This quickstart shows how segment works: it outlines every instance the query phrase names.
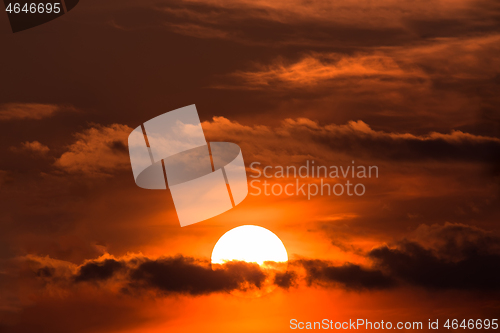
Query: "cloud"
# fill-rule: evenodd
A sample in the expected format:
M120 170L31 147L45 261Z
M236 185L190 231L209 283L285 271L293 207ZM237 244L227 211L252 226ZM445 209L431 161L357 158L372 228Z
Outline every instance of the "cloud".
M22 269L22 270L34 272L36 276L42 277L46 277L53 278L57 277L62 279L63 278L72 276L77 271L77 266L73 263L67 261L55 259L48 256L39 256L31 254L26 255L18 257L13 259L15 263L19 265Z
M421 225L407 238L411 241L415 242L430 249L443 258L454 261L463 260L472 256L486 256L500 254L500 236L490 231L487 231L477 227L459 223L452 223L446 222L445 224Z
M316 22L321 21L326 23L339 22L352 26L362 22L371 26L401 25L405 18L414 16L422 18L442 18L468 13L464 12L478 3L476 1L468 0L455 1L451 4L445 1L437 1L430 5L435 10L429 10L429 3L421 0L409 4L391 0L387 0L377 3L373 3L366 0L357 0L346 2L317 1L313 2L298 0L291 1L279 0L271 2L263 0L256 1L242 0L233 1L225 0L188 0L188 4L196 4L217 7L223 9L238 9L250 11L249 15L259 16L270 20L274 20L284 23L297 23L301 21Z
M95 284L101 288L116 290L131 295L141 295L147 292L164 296L178 294L195 296L216 293L227 293L235 290L247 292L264 288L268 279L272 279L272 284L286 290L306 285L330 289L335 288L356 291L391 289L405 285L426 288L430 290L498 290L497 282L500 277L500 254L473 254L456 261L445 259L420 244L404 240L394 247L382 246L367 253L367 259L373 260L373 266L350 263L336 264L328 260L308 259L290 260L287 272L271 272L256 264L236 261L229 262L220 268L212 269L209 262L205 260L181 256L152 259L145 257L113 258L90 260L76 269L74 265L32 265L33 273L37 278L67 289L84 282ZM64 272L57 271L62 267Z
M447 223L442 225L422 225L401 240L389 244L380 245L367 252L359 252L363 263L337 262L322 259L304 258L290 260L286 271L263 268L257 264L234 261L221 266L211 267L209 260L179 255L175 256L151 258L140 254L130 254L120 257L105 254L96 259L87 260L81 265L48 257L29 255L9 260L0 274L0 278L7 279L10 290L0 290L15 298L17 302L6 300L6 306L13 309L25 306L29 301L26 295L43 292L60 297L66 297L74 292L88 289L101 294L127 295L133 298L141 298L145 295L156 297L169 297L177 295L196 296L236 291L250 294L274 286L289 291L296 288L311 287L361 292L377 290L387 290L407 287L432 291L458 290L467 291L498 291L500 275L500 237L494 233L468 225Z
M78 273L74 278L75 282L90 281L100 281L108 279L112 277L118 271L122 270L125 266L123 262L117 261L113 259L106 259L101 262L90 262L85 264L80 267Z
M417 243L409 242L403 242L395 248L391 248L386 246L372 250L369 256L377 261L377 267L389 272L391 276L401 280L410 285L434 289L489 290L498 290L500 287L498 284L500 277L500 254L478 254L470 255L458 261L451 261L440 258L436 254Z
M177 293L195 295L209 294L215 292L227 292L233 290L246 290L252 288L260 288L266 278L266 275L257 264L241 262L231 262L225 265L223 269L211 269L209 264L193 259L194 258L178 257L155 260L148 260L142 263L130 273L130 286L133 288L154 288L162 292L169 293Z
M369 125L362 121L350 121L344 125L331 124L321 125L317 122L306 118L292 119L287 119L275 128L263 126L245 126L221 117L214 117L212 122L203 122L203 128L208 138L213 141L230 141L237 142L243 146L242 151L253 156L253 160L277 164L284 165L288 163L301 163L306 159L312 159L321 160L321 156L330 156L324 151L336 152L359 158L367 158L371 160L398 161L413 161L418 162L431 160L445 162L458 161L465 161L483 163L493 162L500 151L500 139L456 131L447 134L432 132L426 135L416 135L409 133L395 133L373 130Z
M57 112L65 110L71 110L71 107L65 107L58 105L51 104L29 103L5 103L0 105L0 121L2 120L6 121L7 120L40 119L53 116Z
M236 94L255 96L259 100L273 101L266 107L275 113L293 117L304 116L322 121L342 123L359 118L377 128L392 131L396 128L421 134L431 131L449 131L453 129L487 135L497 135L495 119L500 101L499 95L494 93L498 90L498 74L500 70L500 59L496 56L500 51L500 36L497 32L470 36L429 38L413 42L367 46L365 42L362 48L352 47L347 50L335 48L311 49L295 52L287 52L271 58L257 59L214 79L209 87L220 90L239 90Z
M47 146L37 141L33 141L31 142L27 141L22 143L20 147L11 147L11 150L16 151L24 151L31 152L36 154L43 155L49 152L50 148Z
M121 284L122 292L133 294L150 291L165 295L176 294L199 295L236 290L246 291L252 289L260 289L268 276L269 271L261 269L258 264L234 261L213 270L209 262L205 260L182 256L170 257L162 257L155 259L139 256L130 255L123 258L115 258L107 254L96 260L88 260L76 269L74 274L67 278L77 284L84 282L99 283L109 281ZM53 265L42 266L36 265L36 276L52 277L53 273Z
M216 85L215 88L242 89L317 89L317 85L335 85L338 81L347 84L346 80L350 80L352 85L360 85L359 81L364 80L366 84L377 84L389 87L396 81L403 81L415 86L425 87L430 81L442 79L451 80L492 80L500 70L500 61L494 55L500 52L500 35L459 39L441 39L431 40L425 44L416 46L375 47L369 52L357 53L353 55L346 55L345 53L315 52L305 55L297 61L292 61L279 58L269 65L260 64L255 71L237 71L229 75L229 79L236 80L229 85Z
M239 90L243 93L274 101L272 107L276 113L301 115L320 120L342 122L360 119L373 125L388 130L399 128L416 133L424 133L431 130L444 131L455 129L496 136L495 125L490 119L495 117L500 99L494 92L498 90L498 74L500 70L500 60L496 56L500 51L500 35L495 33L481 35L425 39L417 42L392 45L372 46L356 49L314 49L296 53L290 52L272 59L257 60L212 81L211 88L222 90Z
M306 277L306 281L308 285L314 284L324 286L339 285L348 290L364 290L385 289L393 287L397 284L392 277L384 275L381 271L375 269L365 268L356 264L348 263L338 266L332 265L331 262L320 260L299 260L297 263L304 267L307 273Z
M290 261L288 271L280 271L276 272L265 269L256 264L239 261L233 261L212 270L208 261L182 256L153 259L145 258L134 258L125 262L112 259L97 262L91 261L80 267L74 281L98 282L110 279L127 268L126 283L123 288L125 292L134 294L138 291L153 290L165 295L176 294L198 295L222 292L229 292L234 290L247 291L264 288L266 279L271 278L273 284L284 289L289 289L305 283L310 286L314 285L329 288L343 288L349 290L367 290L391 288L396 285L393 279L376 270L349 263L342 265L336 265L328 261L303 259ZM300 271L305 269L305 275Z
M141 256L130 256L126 258L114 258L106 255L96 260L88 260L85 264L81 265L69 279L75 283L89 282L98 283L115 280L116 283L120 283L122 292L130 294L140 294L145 291L152 291L163 295L182 294L193 296L214 293L229 292L234 290L245 291L257 290L265 287L265 281L270 278L273 284L284 289L288 289L303 284L321 286L327 288L338 287L350 290L362 290L383 289L393 287L396 283L389 277L385 276L381 272L349 263L339 266L327 261L302 259L289 262L289 271L280 271L276 272L262 267L256 264L239 261L232 261L213 269L208 261L185 256L165 257L154 259ZM49 278L56 275L53 265L42 266L36 265L35 276ZM305 269L305 275L300 271Z
M367 255L375 261L375 267L389 274L396 279L411 285L432 289L494 290L498 290L500 287L497 282L500 278L500 237L491 232L476 227L458 223L446 223L442 225L421 225L407 238L392 246L386 245L373 249Z
M387 0L375 3L364 0L357 0L344 2L316 1L311 2L299 0L287 1L263 1L192 0L183 2L175 1L156 2L156 9L165 16L166 21L189 25L196 23L200 29L205 29L209 32L215 29L238 33L241 37L235 40L241 42L256 41L260 40L266 43L291 44L305 44L314 45L320 43L324 46L339 45L367 44L380 43L385 45L401 41L403 36L411 40L419 36L449 36L464 35L473 31L495 31L498 9L491 0L476 1L472 0L463 0L450 3L446 1L436 1L431 4L423 0L415 1L410 3ZM233 38L229 34L225 36L206 33L198 36L208 38L220 37ZM255 26L263 28L255 30Z
M296 272L294 271L289 270L285 272L279 272L275 275L273 283L275 285L286 290L287 290L292 287L296 287L298 286L297 282L298 276Z
M331 53L324 54L316 53L304 57L297 62L288 63L282 59L279 59L274 63L268 66L260 66L262 70L254 71L239 71L231 74L232 77L242 81L241 88L258 89L273 89L286 87L293 88L305 87L310 88L337 78L346 78L351 77L360 78L377 77L381 80L385 77L392 77L410 79L417 79L423 76L418 70L414 69L406 71L401 68L393 58L382 54L374 55L343 56L339 54Z
M246 292L268 287L266 281L270 280L271 284L287 290L304 284L332 288L343 288L349 290L367 290L394 287L394 282L379 271L353 264L336 265L328 261L303 259L290 261L288 271L275 270L262 267L256 264L239 261L233 261L213 268L207 260L183 256L153 258L148 258L141 255L129 255L119 258L106 254L95 260L89 260L79 266L45 257L30 256L26 258L33 276L55 287L70 289L82 283L91 283L105 289L110 288L132 295L140 295L147 291L166 296L174 294L181 294L194 296L215 293L224 293L236 290Z
M113 124L109 126L96 125L80 133L74 134L77 140L67 148L67 151L62 154L55 162L55 166L69 173L82 174L94 177L109 175L113 171L128 168L130 164L128 156L127 145L127 138L132 129L125 125L117 124Z
M222 39L241 44L278 47L294 45L305 46L312 48L344 49L348 51L360 47L401 45L439 37L462 37L497 32L497 17L499 10L494 0L461 0L452 2L441 0L430 3L424 0L408 2L385 0L374 3L367 0L332 1L315 1L293 0L289 1L207 0L191 0L187 1L173 0L152 1L120 3L121 11L111 11L112 6L96 6L93 10L107 13L107 24L124 31L158 28L161 32L165 29L182 35L205 39Z
M349 250L362 258L360 259L371 264L362 265L347 263L342 266L331 266L327 262L316 260L306 260L302 262L308 273L307 280L308 284L343 284L344 288L351 289L362 289L368 286L375 288L390 288L400 286L406 286L422 288L430 291L443 290L487 290L494 291L500 288L497 282L500 278L500 238L498 233L484 230L474 226L458 223L444 223L446 224L421 225L404 238L388 244L378 245L371 250L367 251L356 249ZM349 245L350 239L344 239L341 243ZM335 235L329 235L334 241L338 241ZM344 251L349 251L347 245Z
M344 125L331 124L323 125L308 118L286 119L277 127L257 125L251 126L242 125L222 117L214 117L212 121L206 121L202 124L207 137L212 141L229 141L241 143L245 156L251 156L253 161L267 162L280 156L284 159L279 164L294 163L301 163L308 158L324 156L325 149L352 157L391 161L427 161L432 160L444 162L457 161L464 161L480 163L491 163L500 150L500 139L492 137L476 135L459 131L453 131L447 134L434 132L424 135L416 135L408 133L394 133L374 130L363 121L351 121ZM109 126L96 125L75 135L76 141L68 146L66 151L53 163L57 167L71 174L84 174L91 177L107 176L119 170L124 170L130 167L127 145L127 138L132 128L125 125L114 124ZM44 152L49 149L36 142L22 144L24 148Z

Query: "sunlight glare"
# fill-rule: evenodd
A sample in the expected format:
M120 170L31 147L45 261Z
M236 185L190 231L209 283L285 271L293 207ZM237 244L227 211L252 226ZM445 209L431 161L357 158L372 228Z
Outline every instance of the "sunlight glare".
M281 240L272 232L262 227L251 225L243 225L235 228L225 233L217 242L213 250L211 260L212 264L223 264L228 261L235 260L256 263L262 266L265 261L284 262L288 262L288 257L287 252Z

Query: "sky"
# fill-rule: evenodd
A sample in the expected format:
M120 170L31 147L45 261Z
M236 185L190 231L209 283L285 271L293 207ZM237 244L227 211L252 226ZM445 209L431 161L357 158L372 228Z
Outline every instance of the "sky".
M0 107L0 332L100 333L131 332L289 332L291 318L302 322L323 320L423 321L425 332L428 320L496 319L500 313L500 209L500 4L494 0L379 1L357 0L322 1L176 0L86 0L58 19L19 33L12 33L6 15L0 15L1 60ZM126 140L133 128L158 115L193 103L197 108L207 141L230 141L240 145L249 179L284 185L291 183L319 184L319 178L257 177L265 166L302 166L308 163L327 166L377 166L378 177L364 178L343 177L325 180L330 184L353 182L365 185L364 195L254 195L255 189L236 208L210 219L181 229L169 190L145 190L134 184ZM288 270L274 276L253 263L237 262L215 271L209 266L213 247L224 233L240 225L259 225L278 235L289 254ZM268 283L277 288L263 297L240 297Z

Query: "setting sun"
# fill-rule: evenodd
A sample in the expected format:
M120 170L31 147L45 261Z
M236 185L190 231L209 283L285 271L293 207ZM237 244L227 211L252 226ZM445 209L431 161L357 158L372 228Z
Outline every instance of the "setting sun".
M266 261L281 262L288 262L288 257L287 252L281 240L272 232L262 227L251 225L243 225L235 228L225 233L217 242L213 250L211 260L213 264L223 264L229 261L235 260L256 263L262 266Z

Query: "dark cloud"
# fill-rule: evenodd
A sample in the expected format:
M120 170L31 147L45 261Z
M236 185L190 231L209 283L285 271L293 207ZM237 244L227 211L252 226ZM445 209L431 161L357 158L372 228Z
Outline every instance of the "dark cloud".
M109 259L102 261L90 261L79 267L78 272L71 278L75 282L102 282L117 277L121 272L125 280L122 290L126 293L133 294L139 291L155 291L165 295L174 294L199 295L236 290L245 291L263 288L266 280L271 278L271 283L281 288L286 289L297 287L304 282L308 285L316 285L328 288L338 287L350 290L362 290L385 289L395 286L395 280L379 271L348 263L340 266L328 261L303 259L290 262L288 271L275 271L263 268L257 264L238 261L233 261L213 269L207 261L181 256L154 259L142 258L134 258L124 261ZM54 273L54 269L41 268L37 272L37 276L50 278Z
M49 278L53 276L55 272L55 268L46 266L37 270L35 274L36 274L37 277L49 277Z
M230 262L213 269L208 261L182 256L164 257L156 259L152 259L141 257L133 257L126 260L104 259L106 260L89 261L79 267L77 273L70 279L76 283L83 282L98 283L108 281L120 283L124 282L122 290L127 293L133 293L146 290L158 292L162 294L176 294L199 295L236 290L260 289L270 273L256 264L237 261ZM51 275L41 273L39 268L36 275L47 277ZM117 280L119 274L123 278L122 282Z
M409 242L404 242L398 248L394 249L387 247L383 247L370 251L369 256L377 261L377 266L386 271L392 276L412 285L433 289L490 290L498 290L500 286L498 282L500 279L500 255L471 255L464 259L457 261L449 261L438 257L431 251L424 248L420 244Z
M264 147L271 156L264 156L270 160L276 160L276 155L282 156L281 165L287 162L283 160L293 151L294 155L313 156L318 159L329 154L325 154L325 148L336 153L343 153L354 158L366 158L370 160L391 161L405 161L418 162L439 161L443 162L464 161L488 164L500 154L500 139L456 131L447 134L434 132L423 135L414 135L410 133L387 132L373 129L366 123L362 121L350 121L344 125L331 124L323 125L316 121L307 118L291 119L284 120L281 125L274 128L263 126L245 126L227 119L217 117L211 122L204 122L203 126L208 135L219 140L232 140L244 146L246 152L262 158Z
M231 262L225 265L224 269L218 269L212 270L209 264L205 262L201 262L191 258L179 256L174 258L166 258L154 260L147 260L131 271L130 276L130 282L129 286L135 289L139 288L154 289L167 293L177 293L195 295L209 294L215 292L226 292L237 289L256 288L260 288L266 277L266 275L257 264L253 264L242 262Z
M424 225L419 226L412 235L411 240L433 250L438 256L455 261L477 256L484 256L500 254L500 237L495 233L487 231L477 227L458 223L446 223L442 225L435 224L430 226Z
M266 44L328 46L332 44L344 46L391 45L405 41L427 38L462 36L474 33L495 31L498 27L498 7L490 0L474 1L462 0L451 4L440 1L430 4L424 1L405 3L385 0L375 4L358 1L349 3L317 1L275 1L271 4L264 1L232 1L200 0L185 2L173 0L151 2L147 1L142 3L129 2L119 11L115 10L112 14L106 13L111 26L124 31L128 31L162 26L178 34L205 39L223 39L235 42L261 45ZM106 7L94 6L94 10L102 13L106 11ZM141 14L132 16L130 11Z
M392 245L384 245L365 253L358 253L366 264L346 262L340 264L332 261L306 258L289 261L287 270L268 262L267 269L253 263L234 261L212 267L208 260L184 256L149 258L139 255L130 255L120 258L114 258L107 255L95 260L88 260L80 266L67 262L44 257L28 256L25 261L18 260L9 272L18 271L23 282L38 288L70 292L91 286L97 293L108 292L115 294L125 294L133 298L142 298L146 293L156 297L169 297L173 295L197 296L236 291L246 293L265 292L276 287L286 290L306 286L362 292L367 291L396 289L403 286L433 291L458 290L465 291L486 291L495 292L499 290L500 270L500 238L493 233L469 225L447 223L443 225L422 225L404 239Z
M346 152L353 151L357 154L363 153L373 155L369 157L385 160L414 161L436 160L445 162L454 160L487 163L500 154L500 141L493 139L489 141L463 139L459 139L460 133L449 135L449 140L445 137L433 136L423 139L416 137L390 136L373 136L361 134L359 137L349 136L342 138L335 136L319 136L317 140L325 144L333 150ZM455 135L458 140L452 141Z
M367 268L350 264L338 267L332 267L321 261L305 261L304 266L307 270L310 284L317 282L323 283L327 281L343 283L346 288L351 284L354 289L357 285L356 278L360 280L359 287L367 286L365 281L372 282L388 282L387 286L405 286L421 287L428 290L485 290L494 291L499 289L500 271L500 238L497 233L485 230L474 226L458 223L444 223L446 224L421 225L401 240L388 245L379 246L366 253L355 248L349 248L350 238L337 237L338 232L343 235L341 229L324 228L335 243L340 243L342 249L369 260L372 264ZM384 276L387 280L380 279Z
M109 147L113 150L123 153L128 153L128 147L121 141L117 141L119 140L109 143Z
M409 284L432 289L492 290L498 290L500 286L498 282L500 278L500 238L493 233L468 225L447 223L443 225L420 226L413 234L410 240L406 239L392 247L384 246L375 249L369 252L368 256L376 261L375 267L388 273L395 278Z
M110 259L89 261L80 266L72 278L73 282L100 282L120 277L116 282L122 285L122 291L133 294L139 291L152 291L167 295L174 294L199 295L236 290L246 291L263 288L268 280L273 284L284 289L306 285L362 291L394 288L400 285L410 285L436 290L456 289L465 290L497 290L500 277L500 239L497 235L479 228L467 225L447 223L443 225L422 225L405 239L392 246L386 245L373 249L364 255L373 262L373 266L366 266L347 262L340 265L326 260L302 259L289 261L287 271L265 269L257 264L235 261L213 267L205 260L181 256L153 259L142 257L130 257L125 260ZM36 276L47 278L57 275L54 268L44 266L37 269Z
M292 271L287 271L285 272L279 272L275 275L273 283L278 286L284 289L289 289L289 288L298 286L297 281L298 277L296 272Z
M77 274L72 278L76 282L101 282L109 279L126 270L126 284L122 287L124 292L133 294L139 291L156 291L166 295L173 294L199 295L236 290L245 291L262 288L266 279L271 278L273 284L284 289L288 289L299 286L304 281L309 285L317 285L329 288L334 287L344 288L348 290L362 290L385 289L395 286L394 280L379 271L352 264L348 264L337 266L327 261L302 259L290 262L288 271L271 271L263 268L256 264L237 261L229 262L224 265L213 269L207 261L182 256L154 259L140 258L132 258L127 263L111 259L95 262L88 262L80 267ZM302 268L306 272L304 277L301 272Z
M125 264L121 262L117 261L113 259L107 259L102 262L90 262L85 264L81 266L78 273L74 278L75 282L88 281L101 281L106 280L114 276L115 273L125 268Z
M299 260L297 263L304 267L307 273L306 277L306 281L308 285L314 284L327 286L332 284L339 285L348 290L362 290L385 289L394 287L396 284L392 277L384 275L381 271L369 269L358 265L347 263L340 266L333 266L330 262L319 260Z
M163 295L179 294L190 295L200 295L238 290L245 292L269 287L269 283L276 286L287 290L294 287L298 287L302 284L321 286L327 288L335 287L350 290L362 290L385 289L395 286L393 279L376 270L349 263L338 266L329 261L301 259L289 262L289 270L263 268L255 263L248 263L240 261L232 261L212 268L208 261L181 256L152 259L141 257L134 257L123 260L107 259L87 262L79 267L74 274L69 277L69 281L74 283L90 282L98 285L106 281L120 285L122 292L133 295L138 295L148 291ZM36 276L48 282L52 276L55 284L65 288L72 285L63 282L61 273L57 273L54 267L44 266L36 270Z

